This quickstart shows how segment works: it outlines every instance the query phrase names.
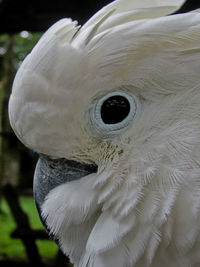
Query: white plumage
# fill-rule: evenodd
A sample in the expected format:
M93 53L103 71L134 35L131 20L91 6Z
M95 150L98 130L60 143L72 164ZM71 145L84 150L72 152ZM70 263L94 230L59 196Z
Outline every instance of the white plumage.
M100 11L81 28L69 19L64 19L58 22L47 31L19 69L15 79L9 105L10 122L16 134L25 145L52 158L64 158L84 163L95 163L98 167L97 173L92 173L77 180L60 184L48 192L40 208L48 228L57 238L62 249L75 265L81 267L158 267L162 266L179 267L196 267L200 265L200 91L200 14L198 10L185 14L165 16L178 8L184 1L149 1L117 0ZM126 118L118 123L106 124L100 116L99 107L107 97L116 95L124 97L128 100L132 110Z

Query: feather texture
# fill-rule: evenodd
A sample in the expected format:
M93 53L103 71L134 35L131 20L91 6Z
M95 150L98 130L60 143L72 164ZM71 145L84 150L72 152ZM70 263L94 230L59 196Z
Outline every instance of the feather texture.
M78 267L158 267L162 266L179 267L197 267L200 263L200 127L200 74L200 15L199 10L190 13L163 17L178 8L183 1L146 1L118 0L103 8L80 29L76 23L68 19L61 20L49 29L26 59L19 70L15 79L9 105L9 113L11 124L20 140L27 146L41 153L57 158L65 158L82 162L92 162L98 165L98 172L75 181L60 185L50 191L42 205L42 215L51 231L58 239L61 247L65 254L70 256L71 261ZM124 92L134 97L137 106L136 114L128 127L122 130L118 135L102 138L97 135L90 115L99 99L111 92Z

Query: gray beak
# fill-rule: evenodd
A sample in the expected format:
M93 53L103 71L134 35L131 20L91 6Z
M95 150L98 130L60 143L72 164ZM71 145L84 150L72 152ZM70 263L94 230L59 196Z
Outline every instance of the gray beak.
M51 159L47 156L41 155L37 163L34 176L34 182L33 187L34 197L39 214L42 221L45 226L45 222L41 216L41 207L48 193L54 188L62 184L76 180L84 177L92 173L97 173L97 165L81 163L65 159L64 158L60 159Z

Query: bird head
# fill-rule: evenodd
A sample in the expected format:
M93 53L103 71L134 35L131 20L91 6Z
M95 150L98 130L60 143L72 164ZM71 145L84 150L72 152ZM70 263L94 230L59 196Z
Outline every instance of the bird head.
M186 266L187 261L196 263L195 251L190 249L199 244L199 226L200 192L199 188L200 94L199 88L200 78L199 42L200 22L199 11L180 15L164 16L175 11L184 1L148 1L117 0L105 7L96 14L81 28L70 19L62 19L48 30L24 61L16 75L9 103L9 114L11 125L19 139L28 147L39 153L40 157L36 167L34 179L34 197L42 220L65 254L78 266L160 266L163 262L169 266Z

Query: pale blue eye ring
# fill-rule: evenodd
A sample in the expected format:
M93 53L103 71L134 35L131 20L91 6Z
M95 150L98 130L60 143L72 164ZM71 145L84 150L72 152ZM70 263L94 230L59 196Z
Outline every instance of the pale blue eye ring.
M90 116L91 126L94 131L100 136L106 138L112 137L118 135L130 125L136 114L137 108L137 102L136 97L128 93L121 91L115 91L105 95L99 99L96 99L94 104L90 112Z

